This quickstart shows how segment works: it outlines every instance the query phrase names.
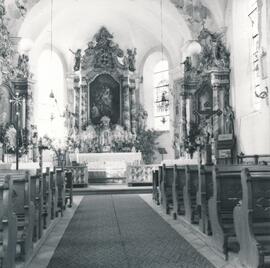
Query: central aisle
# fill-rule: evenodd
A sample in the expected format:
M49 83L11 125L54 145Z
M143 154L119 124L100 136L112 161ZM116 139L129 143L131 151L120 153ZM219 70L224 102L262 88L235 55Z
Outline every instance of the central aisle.
M79 268L83 267L92 268L100 267L133 268L138 268L142 267L149 268L153 267L158 268L191 268L195 267L206 268L213 268L212 264L209 262L192 247L137 195L98 195L84 197L65 232L48 266L50 268Z

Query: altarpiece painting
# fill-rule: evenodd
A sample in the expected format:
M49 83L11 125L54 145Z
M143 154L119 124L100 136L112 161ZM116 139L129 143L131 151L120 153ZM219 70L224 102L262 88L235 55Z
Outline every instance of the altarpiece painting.
M89 104L90 118L91 122L95 125L100 123L100 119L104 116L109 117L112 124L120 124L120 109L121 105L120 94L120 86L110 75L106 74L102 74L97 76L94 81L89 84Z

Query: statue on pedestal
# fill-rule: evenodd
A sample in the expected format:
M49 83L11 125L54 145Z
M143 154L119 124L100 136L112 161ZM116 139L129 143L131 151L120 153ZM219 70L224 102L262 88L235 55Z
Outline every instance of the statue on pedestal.
M229 105L225 107L224 112L224 130L225 134L234 134L234 113L231 106Z
M109 152L111 151L112 139L112 133L110 127L110 118L106 116L103 116L100 121L101 122L100 124L101 128L100 132L100 136L99 145L100 143L101 152Z

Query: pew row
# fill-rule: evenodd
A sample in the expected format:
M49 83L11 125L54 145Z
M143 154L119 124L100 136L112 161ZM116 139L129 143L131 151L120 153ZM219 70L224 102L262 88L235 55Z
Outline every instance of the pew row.
M43 175L39 169L35 173L24 170L1 170L0 177L0 264L0 268L11 268L15 267L15 261L26 262L33 251L33 245L42 237L44 229L48 228L51 222L62 208L62 204L59 204L59 196L64 197L63 192L65 185L64 183L65 179L63 173L61 173L62 178L57 178L56 173L52 172L47 168Z
M34 219L35 211L33 202L30 199L30 177L29 172L19 171L14 171L9 176L4 173L0 173L0 180L7 180L12 186L12 210L16 216L17 227L15 243L18 247L19 251L16 255L17 259L26 260L30 255L32 251L33 247L33 241Z
M236 235L240 245L239 258L241 263L247 267L254 268L266 267L266 259L268 256L267 265L270 264L269 256L270 258L270 169L267 171L258 169L254 172L246 167L241 173L241 181L243 194L241 202L234 208L234 222Z
M209 213L208 203L210 199L213 195L213 180L212 182L213 165L202 165L200 166L199 167L199 180L197 198L197 202L199 218L199 227L200 231L208 235L211 235L212 233L210 220Z

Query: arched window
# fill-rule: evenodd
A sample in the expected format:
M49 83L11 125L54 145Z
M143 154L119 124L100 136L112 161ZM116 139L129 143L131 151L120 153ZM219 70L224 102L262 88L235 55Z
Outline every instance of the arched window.
M63 114L64 110L64 74L63 65L60 58L57 53L53 52L49 50L44 50L40 56L38 63L37 76L37 84L38 88L37 101L37 123L38 131L40 136L47 135L52 138L61 139L65 138L65 131Z
M169 130L170 124L169 101L169 80L168 61L164 60L162 60L157 63L154 68L153 76L154 96L154 128L157 130L161 131L165 131Z

